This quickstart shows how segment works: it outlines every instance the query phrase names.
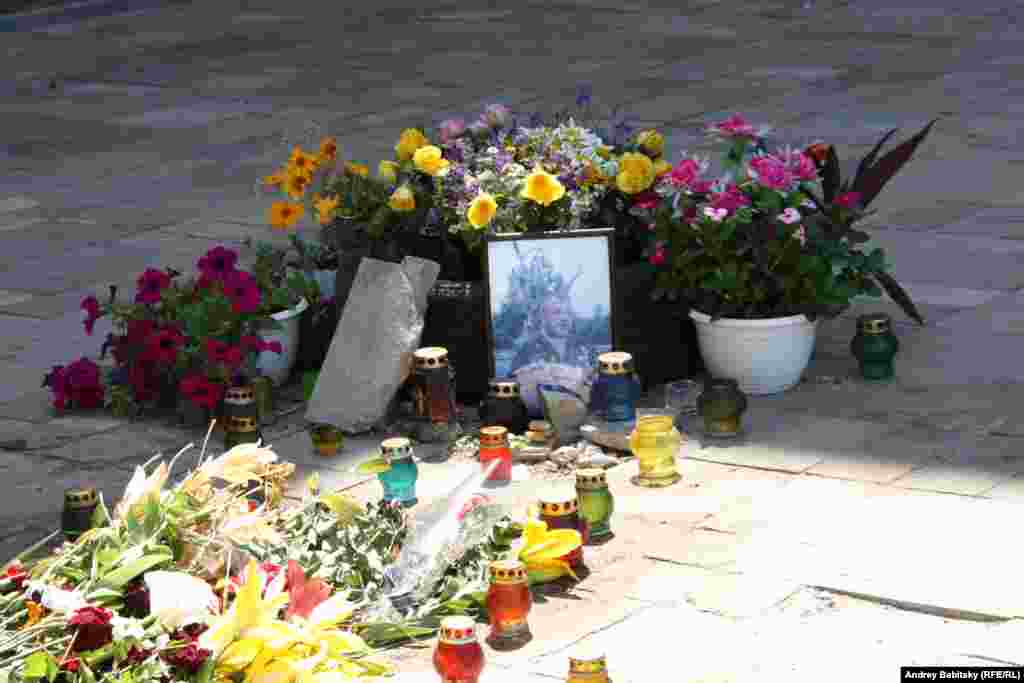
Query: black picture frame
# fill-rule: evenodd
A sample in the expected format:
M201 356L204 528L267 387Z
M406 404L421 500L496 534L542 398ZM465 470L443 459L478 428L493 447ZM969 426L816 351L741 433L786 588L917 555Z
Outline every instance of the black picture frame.
M603 238L607 254L607 302L610 350L619 348L620 332L617 319L615 283L615 228L600 228L565 231L503 233L487 236L483 245L485 251L483 281L486 306L486 339L490 377L497 377L497 360L494 324L495 313L494 308L492 279L495 275L495 268L492 262L492 245L508 243L552 245L556 242L565 242L567 247L571 247L573 242L581 238Z

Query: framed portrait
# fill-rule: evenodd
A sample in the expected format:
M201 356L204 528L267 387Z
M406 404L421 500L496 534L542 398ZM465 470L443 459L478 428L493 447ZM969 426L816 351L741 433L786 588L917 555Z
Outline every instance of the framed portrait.
M613 228L561 232L499 234L487 238L485 264L488 307L488 339L492 377L516 378L522 387L524 400L534 416L539 414L540 399L535 388L542 384L561 386L571 390L588 381L596 365L597 356L615 348L613 272Z

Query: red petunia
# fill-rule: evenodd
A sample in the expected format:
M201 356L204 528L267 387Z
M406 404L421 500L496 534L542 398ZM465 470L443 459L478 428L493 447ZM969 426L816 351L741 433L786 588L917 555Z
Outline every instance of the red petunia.
M221 341L213 339L208 339L206 345L206 350L207 358L211 363L224 364L234 369L243 363L243 352L241 347L231 345Z
M131 365L129 369L128 381L131 386L134 400L142 404L153 399L158 395L158 384L156 368L153 362L140 359Z
M207 277L212 280L225 280L230 273L234 272L238 257L237 253L221 246L217 246L209 251L198 262L198 267L203 276Z
M154 304L160 301L161 294L162 290L170 286L171 282L171 278L169 274L163 271L149 267L144 273L140 275L137 281L138 290L135 299L136 303Z
M252 275L244 271L235 270L228 274L224 280L225 292L231 301L234 312L239 313L251 313L257 310L261 302L262 297L256 280Z
M180 382L179 389L186 398L197 405L202 406L210 410L214 410L224 394L224 384L212 382L202 375L191 375Z
M83 324L87 335L92 335L95 322L101 317L99 303L95 296L90 295L82 300L81 307L85 314Z
M170 364L175 362L178 354L185 342L185 338L176 327L165 327L154 332L147 338L145 343L146 349L143 355L144 359L158 363Z

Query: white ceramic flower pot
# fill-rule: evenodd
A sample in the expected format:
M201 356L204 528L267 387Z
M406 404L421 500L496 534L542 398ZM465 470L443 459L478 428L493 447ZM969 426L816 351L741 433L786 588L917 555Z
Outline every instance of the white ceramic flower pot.
M280 324L279 328L267 326L259 332L265 342L278 341L281 345L283 351L279 354L272 351L263 351L257 355L256 366L262 375L268 377L275 386L283 384L288 378L295 361L298 348L300 325L300 316L308 307L308 303L304 297L300 302L290 309L276 313L271 316L273 320Z
M767 319L740 319L722 318L712 323L710 316L691 310L689 316L695 321L700 351L708 371L712 376L735 379L743 392L749 395L763 395L783 392L797 384L808 364L815 343L817 323L809 321L804 315Z

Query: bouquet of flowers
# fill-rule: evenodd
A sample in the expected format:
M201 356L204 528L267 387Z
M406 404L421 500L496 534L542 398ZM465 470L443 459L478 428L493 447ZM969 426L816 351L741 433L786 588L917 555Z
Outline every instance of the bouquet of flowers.
M729 144L725 177L713 180L706 177L709 161L698 157L684 158L658 181L655 192L663 199L656 207L656 244L649 260L659 268L657 295L682 293L696 309L714 317L765 318L803 314L810 318L837 315L858 295L880 296L883 288L915 320L923 322L912 302L891 276L881 248L864 254L856 245L867 241L868 235L852 229L854 223L867 215L866 204L910 156L928 129L872 166L877 149L863 162L853 186L839 188L838 165L830 148L815 145L804 152L787 147L769 153L764 147L764 128L757 129L738 116L711 126L708 132ZM816 185L820 177L824 182L824 196L819 198ZM870 197L856 188L863 186L875 188Z

